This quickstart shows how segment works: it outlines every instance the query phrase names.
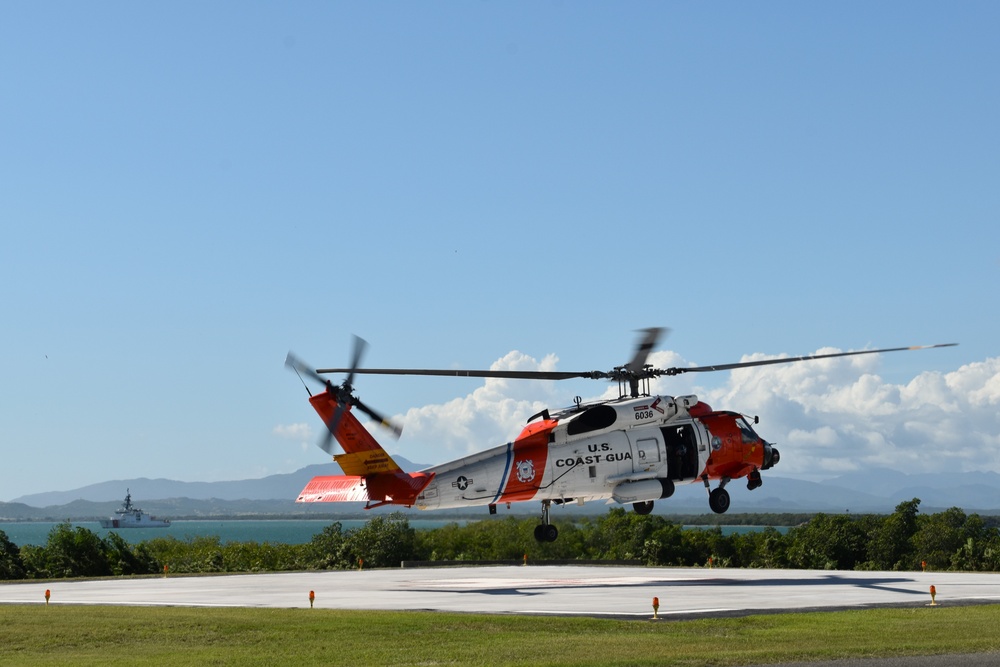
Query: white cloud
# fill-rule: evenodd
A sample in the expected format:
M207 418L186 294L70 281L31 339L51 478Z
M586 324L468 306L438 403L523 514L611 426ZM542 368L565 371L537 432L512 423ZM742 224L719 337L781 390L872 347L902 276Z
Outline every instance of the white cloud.
M870 356L805 362L783 366L743 369L733 372L724 388L709 392L707 397L714 407L761 414L760 434L782 446L781 473L836 473L868 466L883 466L910 472L973 470L1000 470L1000 419L996 405L1000 402L1000 357L965 366L951 373L922 373L904 385L889 384L875 373ZM840 447L842 456L834 460L826 458L830 446Z
M873 355L750 368L711 375L725 379L721 386L706 389L695 386L695 380L708 379L702 374L685 374L651 382L653 393L676 395L696 393L714 408L761 416L758 432L781 449L782 459L775 472L782 475L833 475L867 467L887 467L909 472L1000 470L1000 358L992 358L946 373L924 372L903 385L886 382L876 372L880 361ZM555 409L570 404L564 387L560 382L487 379L473 392L444 403L413 408L394 419L404 425L403 439L386 447L418 462L434 464L508 442L518 434L530 416L546 408ZM493 364L493 369L556 370L557 358L550 355L539 361L515 350ZM656 352L649 362L660 368L691 365L673 352ZM617 397L616 385L596 383L593 398ZM837 352L827 347L816 353ZM764 358L756 354L743 360Z
M294 441L300 445L304 451L312 444L316 441L312 427L307 423L293 423L295 424L278 425L273 428L272 434L286 440L290 440Z
M410 409L405 415L396 418L404 427L404 433L396 448L410 460L428 463L438 463L448 458L462 456L508 442L514 439L529 417L552 405L541 400L553 398L552 381L528 381L490 378L470 394L442 404ZM550 354L540 362L515 350L491 365L491 370L555 370L557 358Z

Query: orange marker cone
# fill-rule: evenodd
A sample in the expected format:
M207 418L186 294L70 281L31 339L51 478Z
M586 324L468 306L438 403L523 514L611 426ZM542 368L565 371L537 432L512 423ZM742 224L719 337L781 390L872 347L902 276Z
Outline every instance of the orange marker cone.
M523 556L523 565L526 566L527 566L528 562L528 556L526 552Z
M46 606L47 604L48 606L51 594L51 593L50 589L46 589L44 594Z
M310 608L313 608L315 597L315 593L312 589L311 591L310 589L308 599L309 597Z
M659 602L658 597L654 597L652 604L654 612L653 620L658 620L658 614Z
M937 606L936 599L936 589L934 585L930 585L930 593L932 601L929 606Z

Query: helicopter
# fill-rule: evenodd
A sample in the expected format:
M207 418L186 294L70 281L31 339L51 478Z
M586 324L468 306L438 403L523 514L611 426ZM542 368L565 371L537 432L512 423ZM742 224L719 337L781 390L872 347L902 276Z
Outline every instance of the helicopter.
M723 514L731 507L727 484L743 477L750 491L763 485L761 473L780 463L779 449L755 433L760 419L729 410L715 411L695 395L670 396L650 394L650 380L695 372L711 372L822 359L952 346L956 343L875 349L756 360L706 366L656 368L645 362L666 329L659 327L644 329L630 361L611 370L582 372L436 369L362 369L359 364L367 343L356 335L350 368L313 369L289 351L285 363L305 383L304 375L325 387L308 398L327 428L319 444L338 463L344 474L313 477L299 495L296 502L365 502L365 510L391 504L426 510L486 506L492 516L500 505L533 500L541 502L541 517L533 536L540 542L556 541L559 529L549 520L552 505L581 504L596 500L629 505L639 514L650 514L656 501L670 498L678 484L704 484L712 512ZM354 381L356 374L411 375L546 380L584 378L617 382L619 398L584 403L578 396L572 407L554 411L544 410L530 417L518 436L511 442L416 472L404 472L352 412L356 409L399 437L401 428L354 396ZM323 375L346 374L346 379L338 386ZM343 453L334 453L333 439L340 443Z

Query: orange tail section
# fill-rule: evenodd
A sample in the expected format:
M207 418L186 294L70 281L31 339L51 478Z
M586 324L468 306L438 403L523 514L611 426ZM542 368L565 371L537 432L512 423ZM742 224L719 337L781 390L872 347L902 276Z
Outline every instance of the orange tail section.
M434 473L405 473L353 415L350 406L345 407L333 435L344 449L344 453L335 455L334 459L346 474L333 476L318 476L312 479L299 495L297 502L367 502L366 509L387 504L412 506L420 493L434 477ZM326 424L332 421L338 405L334 397L326 392L310 397L310 402Z

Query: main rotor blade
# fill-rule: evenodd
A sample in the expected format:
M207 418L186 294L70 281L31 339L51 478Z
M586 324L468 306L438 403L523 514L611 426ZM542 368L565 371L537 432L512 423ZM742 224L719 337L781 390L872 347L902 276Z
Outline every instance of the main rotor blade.
M633 380L637 378L648 377L673 376L691 372L706 372L730 370L749 367L772 365L830 358L913 350L929 349L956 346L957 343L901 347L810 355L694 367L673 367L665 369L645 368L644 362L638 370L633 370L632 365L640 358L642 346L628 366L610 371L587 371L575 372L444 369L387 369L359 368L355 369L337 368L317 369L314 373L323 374L355 372L361 374L386 375L406 375L541 380L592 379Z
M625 367L631 372L636 374L641 372L645 366L647 358L657 343L659 339L667 329L659 327L642 329L644 336L638 345L633 358Z
M600 371L578 372L526 371L488 370L423 369L387 369L359 368L354 371L359 374L388 375L408 375L487 378L518 379L549 380L560 380L577 378L600 379L611 377L609 373ZM336 368L317 369L315 373L324 374L338 374L348 372L352 369Z
M957 343L902 347L823 354L819 354L785 358L779 358L705 366L684 368L674 367L655 372L670 376L691 372L706 372L730 370L749 367L781 364L820 359L903 351L929 349L956 346Z

